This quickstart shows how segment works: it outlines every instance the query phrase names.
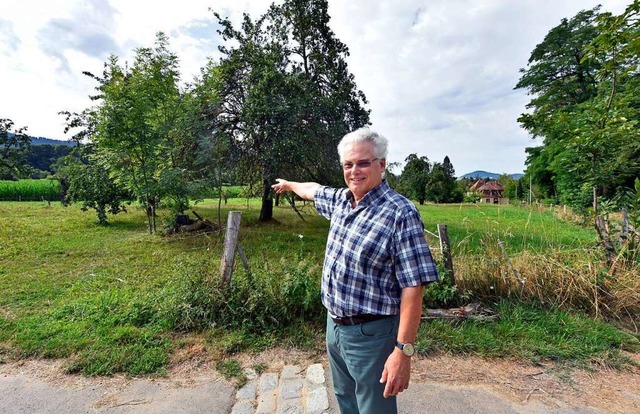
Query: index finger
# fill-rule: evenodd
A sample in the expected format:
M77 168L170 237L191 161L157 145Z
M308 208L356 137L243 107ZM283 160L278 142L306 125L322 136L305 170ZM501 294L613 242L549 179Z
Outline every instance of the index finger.
M392 383L391 381L387 381L384 388L383 397L386 398L393 395L392 392Z

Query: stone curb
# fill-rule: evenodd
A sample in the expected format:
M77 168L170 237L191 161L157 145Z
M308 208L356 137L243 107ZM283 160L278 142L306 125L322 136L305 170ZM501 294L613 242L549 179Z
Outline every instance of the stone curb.
M245 374L248 380L246 384L236 392L235 403L232 409L231 414L325 414L329 412L329 402L324 367L320 364L312 364L305 370L299 366L293 365L284 366L280 373L264 373L259 376L254 370L250 369L245 370Z

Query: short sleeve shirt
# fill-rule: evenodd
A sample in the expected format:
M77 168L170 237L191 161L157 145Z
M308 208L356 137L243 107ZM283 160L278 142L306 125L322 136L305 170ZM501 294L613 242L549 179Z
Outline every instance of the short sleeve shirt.
M351 201L353 196L347 188L339 189L322 186L317 189L314 196L316 209L321 215L330 220L330 226L323 268L321 295L323 303L330 313L339 317L367 314L394 315L400 313L400 297L403 288L423 285L438 280L437 269L424 236L424 228L419 213L413 203L390 188L384 179L381 184L367 193L353 209Z

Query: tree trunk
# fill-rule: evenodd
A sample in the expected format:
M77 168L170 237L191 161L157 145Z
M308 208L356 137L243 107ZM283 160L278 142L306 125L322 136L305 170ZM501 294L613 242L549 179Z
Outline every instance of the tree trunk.
M148 228L149 234L153 234L153 232L152 215L151 206L148 201L145 209L147 217L148 223Z
M61 198L61 203L64 205L68 205L67 195L68 189L68 178L67 176L63 176L59 178L59 179L61 190L60 196Z
M273 201L271 195L271 182L268 180L264 180L263 184L263 188L262 205L259 220L263 222L271 220L273 215Z

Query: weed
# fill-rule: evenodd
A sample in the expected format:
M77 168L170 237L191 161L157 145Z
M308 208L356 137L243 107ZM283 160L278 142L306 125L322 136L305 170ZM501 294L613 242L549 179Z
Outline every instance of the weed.
M242 370L241 364L237 360L233 358L229 358L221 361L216 365L216 369L227 379L236 379L236 385L239 389L248 381Z
M253 370L258 374L256 375L260 375L266 371L268 367L266 364L260 363L258 364L253 365Z

